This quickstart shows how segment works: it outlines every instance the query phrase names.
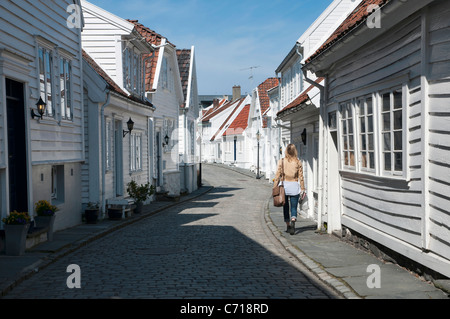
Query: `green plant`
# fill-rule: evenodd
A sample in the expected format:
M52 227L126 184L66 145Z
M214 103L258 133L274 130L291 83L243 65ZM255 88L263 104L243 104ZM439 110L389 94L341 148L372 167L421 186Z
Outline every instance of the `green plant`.
M99 208L99 203L97 202L89 202L87 205L87 209L92 210L100 209Z
M139 185L133 180L127 184L127 191L130 196L137 202L143 202L150 196L154 193L154 186L149 183Z
M48 201L44 200L40 200L36 203L35 204L35 210L38 216L53 216L58 209L56 206L50 204Z
M17 212L16 210L12 212L7 216L8 217L2 219L3 223L10 225L24 225L30 222L30 217L28 213L29 212Z

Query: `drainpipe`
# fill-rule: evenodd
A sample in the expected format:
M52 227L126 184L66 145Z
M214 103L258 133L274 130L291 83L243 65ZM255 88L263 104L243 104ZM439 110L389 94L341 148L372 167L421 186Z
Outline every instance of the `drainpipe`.
M318 178L319 182L318 193L318 210L317 229L320 231L322 228L323 190L323 181L324 175L323 173L325 161L324 160L324 136L323 132L324 128L324 124L325 100L325 87L319 84L311 79L307 77L307 70L303 69L303 64L302 69L305 81L310 84L316 87L320 90L320 105L319 128L319 167ZM303 57L299 50L300 45L298 42L296 51L302 60Z
M101 132L102 154L101 159L102 157L102 195L101 193L102 201L102 213L104 217L104 215L106 211L106 197L105 199L106 193L105 187L106 179L106 149L105 136L106 134L105 129L106 131L105 125L104 112L105 108L110 105L110 98L111 94L109 90L107 92L107 97L106 102L102 105L101 110Z

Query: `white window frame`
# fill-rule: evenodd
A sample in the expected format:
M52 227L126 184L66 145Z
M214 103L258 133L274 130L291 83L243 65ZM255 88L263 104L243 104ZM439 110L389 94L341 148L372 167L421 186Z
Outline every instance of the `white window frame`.
M43 100L46 104L46 108L45 115L48 118L55 118L56 114L55 91L55 69L54 71L55 56L54 47L51 47L49 44L39 41L37 43L37 70L38 92L39 95ZM44 70L44 79L41 78L42 73L42 67ZM49 85L45 82L49 80L50 81ZM44 85L41 82L42 79L44 81ZM41 60L41 51L43 56Z
M111 119L107 118L105 122L105 139L106 157L106 161L105 165L106 171L109 171L113 169L113 165L112 160L113 156L112 155L113 132L112 128L113 128Z
M344 171L350 171L379 177L405 180L409 180L408 137L408 127L407 123L408 113L408 89L409 73L404 73L385 82L380 82L353 92L340 95L335 97L339 107L338 118L339 143L340 169ZM402 171L386 171L384 168L383 137L382 124L383 126L382 111L382 98L384 93L396 91L394 90L398 90L402 93L401 100L402 106L396 110L402 111L402 135L401 139L402 143ZM375 169L363 169L360 163L361 159L360 134L361 130L359 121L360 117L357 106L357 101L372 95L373 108L375 165ZM358 120L353 122L354 126L354 133L357 138L355 141L355 167L344 165L343 148L343 134L341 104L349 102L353 108L354 114ZM394 114L390 114L391 122ZM391 94L391 103L393 98Z
M355 171L357 167L357 158L356 141L355 137L357 133L355 129L355 113L354 104L352 100L348 100L343 102L339 104L339 119L340 145L341 167L347 170ZM353 148L351 148L351 136L353 139ZM345 152L347 154L348 162L345 161ZM351 156L353 152L353 164L352 166ZM345 116L343 115L344 107L346 111ZM351 111L351 116L350 118L348 112ZM351 117L351 124L349 121ZM343 125L345 120L345 126ZM345 133L343 132L345 127ZM345 144L348 147L344 147Z
M358 136L357 140L358 144L358 165L360 171L367 171L365 172L376 174L377 160L377 153L375 140L376 136L375 115L376 117L376 100L374 94L370 94L356 99L357 134ZM369 131L369 127L370 117L372 124L372 131ZM366 157L366 166L363 165L364 159L363 152ZM370 135L372 135L372 148L370 148ZM369 99L371 102L371 114L368 103ZM364 133L363 131L362 122L364 120ZM365 142L365 147L363 150L363 139ZM373 158L370 157L370 153L373 153ZM363 107L363 111L361 113L361 106Z
M130 135L130 172L135 172L142 171L142 133L140 132L135 132L133 131Z
M73 121L73 82L72 61L69 57L60 54L58 61L58 66L59 72L58 76L59 82L59 103L61 119L69 121ZM63 89L62 85L64 85L64 99L62 95ZM64 77L64 81L62 81L62 74Z

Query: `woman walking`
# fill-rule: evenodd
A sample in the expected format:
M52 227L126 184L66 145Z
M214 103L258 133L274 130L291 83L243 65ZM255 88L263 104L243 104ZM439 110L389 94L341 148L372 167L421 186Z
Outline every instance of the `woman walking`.
M287 232L294 236L295 231L295 223L297 219L297 208L300 197L303 201L306 193L305 190L303 172L302 164L298 157L297 149L294 144L289 144L286 149L285 153L285 157L278 162L278 169L275 178L275 182L280 181L284 178L283 182L285 191L285 204L283 207L284 219L287 226ZM282 176L282 172L284 172L284 176Z

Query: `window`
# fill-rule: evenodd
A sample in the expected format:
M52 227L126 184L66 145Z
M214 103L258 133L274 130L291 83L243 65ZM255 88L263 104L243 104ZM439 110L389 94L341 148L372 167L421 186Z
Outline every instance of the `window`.
M127 47L124 52L124 85L127 90L131 93L140 94L142 89L141 86L142 81L141 78L141 59L140 54L136 53L131 48Z
M131 58L130 49L127 47L125 50L124 72L124 83L125 87L127 90L131 90Z
M40 95L46 104L46 116L50 117L54 117L54 109L53 100L54 102L53 95L53 56L52 52L48 49L43 47L38 47L39 71L39 85Z
M381 176L405 176L405 133L403 121L404 117L404 102L402 88L379 92L353 99L340 104L341 160L343 169L353 169L359 172L366 172Z
M71 62L65 58L61 58L60 61L60 105L61 117L62 119L71 120L73 112L72 106L71 81L72 77L72 73Z
M353 121L353 115L352 104L349 102L340 105L341 109L342 138L343 142L342 153L344 161L344 166L351 167L355 168L355 153Z
M168 65L167 60L164 56L162 63L161 83L161 84L163 88L168 88Z
M386 172L390 172L394 173L403 172L403 125L402 92L400 89L384 93L381 98L382 102L381 112L382 132L382 150L383 154L382 158L384 163L382 168Z
M142 170L142 148L141 150L142 144L142 135L139 133L132 133L130 137L130 171L137 171Z
M56 204L65 202L64 201L64 165L56 165L51 167L51 192L52 203Z
M373 102L372 97L366 97L368 98L359 99L357 103L358 104L359 122L359 143L360 165L361 169L375 170L375 160L374 137L374 121Z
M106 146L106 170L111 170L112 168L112 124L110 120L107 120L106 122L106 126L105 130L106 130L105 135L106 143L105 148Z

